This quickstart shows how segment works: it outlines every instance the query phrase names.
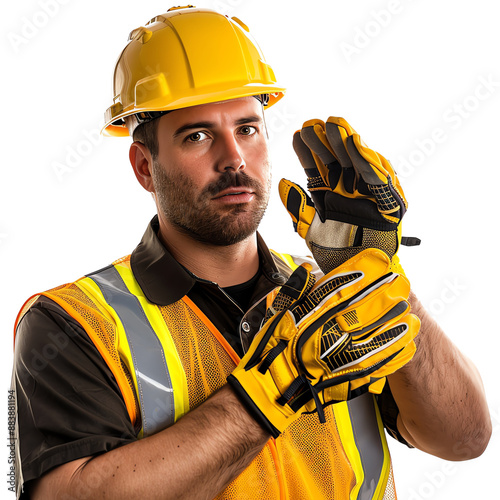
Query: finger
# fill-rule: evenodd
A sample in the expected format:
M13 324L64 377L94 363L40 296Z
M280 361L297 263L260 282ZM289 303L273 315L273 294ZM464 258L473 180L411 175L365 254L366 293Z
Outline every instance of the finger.
M399 183L397 187L393 185L390 174L394 175L394 171L387 160L365 146L357 135L348 138L348 150L356 170L366 183L369 190L377 203L377 207L381 215L389 222L393 224L399 223L406 210L406 201L403 193L398 191ZM390 171L385 168L390 167Z
M366 183L374 185L389 184L389 179L392 184L396 200L407 209L407 202L398 178L391 164L385 157L369 148L364 144L359 135L357 134L348 139L348 151L351 156L354 167ZM377 175L374 178L373 174Z
M317 155L324 164L328 165L337 161L337 159L330 145L326 136L324 122L318 119L313 119L305 122L300 132L302 139L312 152Z
M354 379L349 382L343 382L340 386L336 385L329 387L324 390L324 397L326 401L336 400L341 401L348 399L352 399L367 392L380 395L386 382L386 378L375 378L369 375L370 374L364 376L360 373L357 378Z
M309 292L317 278L311 273L311 265L307 263L304 263L296 269L290 276L286 283L280 287L279 291L272 303L268 308L263 323L266 323L269 318L282 311L289 308L294 302L299 301L301 297Z
M328 170L326 166L317 155L314 154L302 139L300 131L298 131L294 134L293 141L293 147L295 152L298 157L301 164L304 169L309 181L308 188L321 188L329 185L328 182Z
M327 139L333 150L335 155L338 159L339 162L344 169L352 168L352 163L347 151L346 138L355 133L354 129L342 118L338 117L330 117L325 125Z
M408 312L410 308L407 298L410 292L409 280L399 275L390 273L375 282L360 295L352 299L349 305L335 318L342 330L353 334L353 339L362 342L367 332L372 331L382 325L398 319Z
M372 393L373 394L381 394L385 385L386 381L386 377L378 378L373 381L373 379L371 376L371 380L368 387L368 392Z
M403 190L396 173L389 160L382 156L383 155L378 154L378 155L385 170L389 172L389 175L392 181L392 185L398 196L401 200L405 210L409 207Z
M358 364L360 368L368 368L377 364L380 366L376 370L394 360L404 348L413 341L420 329L420 320L413 314L407 314L395 323L386 326L380 329L373 337L370 341L364 344L353 344L353 355L358 356ZM383 374L388 374L386 370Z
M387 298L383 296L379 296L376 300L372 300L363 306L341 312L342 314L335 318L342 331L351 333L354 342L362 343L368 341L372 336L374 331L381 326L398 319L407 313L410 308L409 304L406 300L402 299L392 304L387 304ZM377 305L384 309L380 310L376 309Z
M411 360L416 351L414 339L419 330L420 322L414 314L409 314L402 319L402 323L407 326L406 331L391 344L386 345L385 349L372 356L366 356L361 360L354 361L349 365L340 366L336 371L330 375L323 376L321 381L314 386L318 392L322 391L324 401L343 401L355 397L368 391L379 394L385 383L385 377L397 371Z
M356 303L355 307L347 308L334 318L334 325L322 331L320 359L325 359L332 370L338 368L340 363L346 363L345 357L336 358L339 351L339 338L348 334L352 346L349 350L350 354L355 352L361 357L393 340L389 335L380 333L380 328L387 328L398 321L409 312L410 306L405 298L409 293L409 282L400 276L390 275L385 280L381 280L378 287L370 290L368 296ZM396 336L397 331L391 331Z
M279 186L279 194L282 202L292 219L294 226L294 228L302 238L306 238L307 233L316 213L313 202L305 191L298 185L285 179L281 179Z
M361 252L317 281L310 293L292 311L303 331L304 342L327 321L349 306L354 301L358 298L382 285L387 277L390 261L385 253L374 248L370 248ZM313 310L315 314L308 314Z
M275 302L279 295L288 297L292 301L297 301L299 300L310 291L315 281L315 277L311 272L311 264L305 263L300 266L298 266L290 276L285 284L281 286L280 291L275 299Z
M388 175L394 183L397 178L396 173L392 165L389 160L387 160L384 156L379 153L377 153L377 155L380 161L382 168L386 171Z
M321 357L332 373L343 372L350 369L357 371L363 370L368 374L373 373L395 357L413 338L416 334L408 323L403 320L399 323L388 327L384 326L370 339L363 343L354 343L341 350L335 349L335 345L323 353ZM349 334L344 333L344 336Z
M377 370L372 375L378 377L391 375L408 363L413 357L416 351L416 343L412 339L397 355L393 357L385 363Z
M356 171L363 179L367 184L376 185L383 185L388 183L389 172L382 166L380 159L377 153L365 146L358 135L354 135L347 138L347 150L353 165Z
M416 346L414 340L419 331L420 326L420 322L418 318L412 314L409 314L403 318L404 324L408 327L404 335L400 336L396 341L388 345L374 356L366 358L359 364L360 372L369 377L371 381L391 375L408 363L413 357L416 351ZM351 383L351 389L354 390L362 384L361 378L358 378Z
M336 126L340 129L342 136L346 138L348 136L356 134L356 132L352 126L342 117L338 117L330 116L327 121L326 129L329 123L334 126Z

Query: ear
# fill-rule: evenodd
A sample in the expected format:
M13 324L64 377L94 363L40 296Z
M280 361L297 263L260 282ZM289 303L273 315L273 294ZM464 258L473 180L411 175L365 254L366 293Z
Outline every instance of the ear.
M154 189L152 177L153 160L150 151L145 145L135 140L130 147L129 154L129 159L137 179L143 188L149 192L154 193Z

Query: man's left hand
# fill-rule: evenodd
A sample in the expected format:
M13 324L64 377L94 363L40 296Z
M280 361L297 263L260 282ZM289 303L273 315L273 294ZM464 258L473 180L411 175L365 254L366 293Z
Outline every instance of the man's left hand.
M281 199L292 218L296 230L305 240L321 270L327 273L366 248L379 248L388 255L392 263L391 270L404 275L396 253L401 242L401 220L407 208L406 198L392 166L383 156L368 148L355 131L343 118L330 117L326 123L316 119L305 122L303 128L295 133L293 143L295 151L308 177L308 186L312 200L301 187L283 178L279 185Z

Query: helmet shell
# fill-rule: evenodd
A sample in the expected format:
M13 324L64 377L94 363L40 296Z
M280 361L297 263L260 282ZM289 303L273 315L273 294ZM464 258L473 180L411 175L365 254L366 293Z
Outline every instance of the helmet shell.
M114 102L105 113L104 133L113 136L129 136L123 118L141 112L164 111L260 94L269 94L269 101L265 107L271 106L283 96L285 89L277 84L273 70L265 61L263 54L244 24L236 18L230 18L212 10L189 7L175 8L150 20L147 24L132 31L129 36L129 41L118 59L114 74Z

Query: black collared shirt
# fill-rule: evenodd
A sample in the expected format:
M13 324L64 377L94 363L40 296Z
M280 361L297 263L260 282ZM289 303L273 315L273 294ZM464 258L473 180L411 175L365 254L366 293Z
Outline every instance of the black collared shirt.
M131 423L119 388L111 372L82 327L59 306L48 298L40 297L21 320L17 331L14 368L19 433L20 437L17 450L21 455L24 483L37 478L52 468L82 457L96 455L136 440L136 432ZM131 255L132 270L146 297L155 304L168 305L187 295L206 315L240 356L260 327L265 309L264 298L271 290L285 282L291 270L279 260L275 258L257 234L260 263L259 273L250 300L251 308L247 311L215 283L198 278L178 263L158 239L158 221L156 216L148 227L140 243ZM384 405L382 411L384 420L394 435L397 408ZM25 500L30 497L25 492L20 498ZM394 402L388 392L389 402Z
M251 340L260 327L264 311L264 304L252 309L252 314L244 314L249 309L238 303L230 295L230 291L222 289L215 283L199 278L179 264L161 242L157 235L159 228L157 216L151 222L142 239L131 256L131 266L135 277L149 301L162 306L169 305L187 296L197 305L223 335L237 353L241 356ZM259 275L249 301L250 305L256 304L275 288L284 284L291 270L278 259L275 259L257 232L257 242L259 254Z
M101 453L136 440L136 432L131 423L119 388L111 372L82 327L58 305L46 297L40 297L21 320L17 330L14 369L20 440L18 446L23 466L24 483L37 478L52 468L76 459ZM179 264L162 244L157 236L158 221L156 216L149 225L141 241L131 255L131 265L136 278L148 299L157 305L168 305L187 295L206 315L241 357L243 351L241 340L248 346L252 337L259 329L264 311L260 300L276 287L284 283L290 270L274 258L259 235L257 237L260 262L259 273L250 302L259 304L249 314L215 283L200 279ZM24 493L21 498L28 498Z

